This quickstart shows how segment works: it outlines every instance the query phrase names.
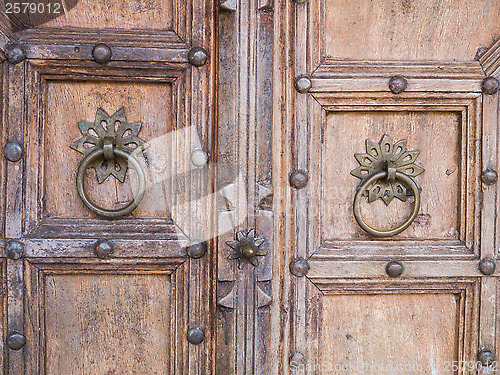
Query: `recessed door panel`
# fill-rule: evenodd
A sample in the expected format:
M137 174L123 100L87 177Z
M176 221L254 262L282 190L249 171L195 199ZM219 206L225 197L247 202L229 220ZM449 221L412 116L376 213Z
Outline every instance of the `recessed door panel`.
M360 374L375 373L378 368L384 373L396 373L395 369L400 369L399 373L404 373L409 367L410 373L427 374L453 374L452 362L457 360L459 334L458 329L459 306L458 301L460 296L449 294L396 294L392 295L362 295L328 296L323 299L322 341L324 350L321 351L321 362L324 367L329 362L334 368L347 369L349 374Z
M167 135L173 131L175 115L173 109L172 85L167 83L93 82L78 82L50 81L47 88L47 114L45 126L45 148L50 151L45 155L45 207L47 215L53 217L93 217L93 213L84 206L75 189L67 187L75 187L77 169L83 156L68 146L83 136L77 124L81 122L94 123L97 109L103 109L110 117L123 107L128 123L142 122L137 136L151 145L137 156L146 174L147 191L142 202L134 212L134 217L155 217L169 219L170 202L168 200L171 196L170 179L179 168L173 157L177 145L170 144L173 138ZM111 175L102 183L98 183L94 169L87 170L85 184L90 196L99 206L117 210L133 199L137 184L137 177L133 168L129 168L124 184ZM60 187L66 187L61 191Z
M353 195L360 180L349 173L360 165L353 155L366 152L366 138L378 143L384 134L389 135L394 143L406 138L408 151L415 150L421 151L414 163L423 167L426 171L415 178L421 189L422 206L413 226L396 237L410 239L460 239L460 217L462 204L463 174L461 159L461 148L468 145L462 141L462 124L460 112L391 112L387 111L371 112L353 112L328 112L326 120L326 128L323 135L324 142L321 147L323 174L321 178L321 224L323 241L329 239L345 240L369 238L368 234L361 229L354 219L353 212ZM413 198L408 197L406 203L396 198L387 206L381 198L371 203L362 202L361 212L370 226L386 230L398 226L411 213Z
M173 373L166 364L170 363L171 353L175 338L170 322L176 313L172 293L175 288L169 275L94 275L77 274L73 275L45 275L44 301L46 359L47 374L58 374L137 373L166 374Z
M73 27L97 29L111 29L132 30L137 29L160 30L166 30L171 29L174 24L174 14L178 15L178 10L173 7L179 3L172 0L127 0L111 1L101 0L97 1L87 0L73 0L65 2L73 6L69 12L65 12L59 17L45 24L44 27Z
M325 55L337 59L372 60L389 60L468 61L473 58L479 46L488 47L500 34L500 6L497 1L467 0L445 0L419 1L415 0L381 1L362 0L354 3L348 0L317 0L311 3L318 10L316 22L322 18L325 26L323 30Z

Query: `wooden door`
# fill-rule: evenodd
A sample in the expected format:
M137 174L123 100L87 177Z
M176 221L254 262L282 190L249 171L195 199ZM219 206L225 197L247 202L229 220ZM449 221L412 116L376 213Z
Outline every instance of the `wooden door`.
M498 333L498 281L495 260L498 256L498 103L500 2L495 0L431 1L407 0L312 0L238 1L222 0L219 13L218 159L236 164L247 182L247 196L234 205L218 204L220 226L232 217L242 233L231 232L218 237L218 292L217 374L490 374L497 370ZM247 265L241 271L233 258L234 237L242 241L250 227L265 240L258 266ZM362 222L379 231L396 229L410 218L409 226L394 236L377 236L362 229L354 216L353 205L357 192ZM377 171L380 192L372 182L360 190L359 186ZM391 172L394 190L387 179Z
M492 374L497 371L498 333L498 190L500 2L496 0L273 0L116 0L67 0L60 3L64 14L50 14L48 6L27 15L6 0L1 12L2 86L1 136L5 159L0 165L2 246L2 368L5 374L463 374ZM399 228L398 233L378 234Z
M1 138L8 159L0 165L2 246L6 249L2 264L2 351L2 368L5 374L199 374L212 372L214 331L209 328L213 313L213 253L210 216L212 185L208 163L213 147L213 40L213 3L205 0L74 1L36 2L46 6L28 14L12 10L13 2L2 2L2 93L3 97ZM83 160L98 148L101 153L82 171L84 191L95 209L85 206L77 191L77 175ZM121 210L137 200L138 206L131 214L105 218L97 210ZM48 9L49 3L61 5L57 17ZM103 156L104 143L112 149L112 155ZM142 176L145 184L142 201L140 197Z
M285 326L284 350L292 359L282 367L299 373L372 374L452 374L491 373L498 367L494 354L498 347L497 324L497 280L493 262L498 254L497 191L498 115L498 59L500 28L500 1L416 1L346 1L312 0L282 5L279 23L291 42L280 45L288 52L280 56L296 78L294 94L290 82L284 91L289 108L281 114L281 126L290 129L283 144L288 144L283 162L287 170L304 169L310 179L306 187L289 191L291 205L283 204L287 227L285 262L292 273L284 272L283 296L290 299L290 319ZM420 198L420 210L407 229L396 235L375 236L360 228L362 223L384 232L402 225ZM359 225L352 210L358 190L362 221ZM385 172L375 182L361 187L360 176L366 180L379 170ZM393 186L386 190L391 167L397 171ZM403 180L405 174L417 183L417 191ZM404 184L398 200L397 181Z

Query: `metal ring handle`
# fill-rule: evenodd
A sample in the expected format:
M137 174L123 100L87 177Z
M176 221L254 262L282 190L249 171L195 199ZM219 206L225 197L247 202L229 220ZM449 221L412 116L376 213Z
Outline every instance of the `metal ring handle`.
M94 150L84 157L80 163L77 174L77 191L84 204L93 212L101 216L112 219L121 217L130 214L139 205L143 198L146 190L146 179L144 171L139 162L133 155L117 148L113 150L115 155L128 160L129 165L131 165L137 173L139 181L137 194L135 195L133 200L124 208L115 210L107 210L96 205L87 195L85 191L83 181L85 172L93 162L100 157L104 156L104 150L100 148Z
M420 207L420 192L418 186L412 177L400 172L396 172L395 177L410 186L414 193L414 198L413 209L410 216L408 218L403 224L393 229L385 231L375 229L366 224L362 218L360 206L361 198L363 193L371 184L380 179L388 176L388 171L382 171L373 175L364 181L358 188L354 199L353 208L355 219L362 229L371 234L378 237L390 237L399 234L409 227L417 215Z

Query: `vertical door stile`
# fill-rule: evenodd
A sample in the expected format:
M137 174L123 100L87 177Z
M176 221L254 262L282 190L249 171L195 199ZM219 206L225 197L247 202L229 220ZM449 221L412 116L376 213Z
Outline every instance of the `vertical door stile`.
M3 101L4 105L3 125L7 128L7 142L17 142L24 147L25 102L24 98L25 92L25 61L13 66L6 61L3 63L4 95ZM5 240L14 241L23 246L21 241L24 210L22 195L24 184L24 160L16 162L6 162L6 166L5 217ZM7 315L6 327L3 332L7 332L6 341L11 334L17 333L24 335L24 317L24 272L23 259L6 259ZM9 354L6 364L8 373L23 373L25 369L25 363L26 349L13 350L6 348Z
M218 208L219 235L218 240L218 304L219 328L217 374L232 374L267 373L270 359L269 342L271 336L269 307L272 303L271 282L274 257L273 212L274 199L271 143L273 134L272 123L272 65L273 2L265 1L222 1L219 13L219 26L218 125L218 174L217 184L221 190ZM226 259L234 252L227 243L237 246L238 241L253 232L257 238L265 240L259 247L258 264L247 263L240 269L240 259Z
M498 171L498 158L499 140L498 136L499 122L499 96L497 92L493 95L483 94L482 101L483 132L482 137L482 181L481 230L481 239L480 258L483 262L489 259L495 259L497 255L497 237L498 189L498 181L491 184L486 183L485 177L487 172ZM497 298L498 282L498 277L483 277L481 281L480 328L479 347L489 349L497 353L497 343L496 336L498 331L497 324L498 302ZM483 373L488 373L486 368Z
M311 254L308 245L308 240L310 228L308 218L310 213L308 198L313 172L310 161L312 156L308 146L311 135L309 106L313 100L307 92L302 92L296 87L295 93L294 106L295 115L293 121L289 126L293 127L292 158L294 165L294 169L305 171L308 178L307 185L301 189L289 187L292 191L293 218L294 228L290 233L294 245L292 252L295 259L307 260ZM292 306L293 314L291 329L293 340L291 353L299 353L306 355L305 350L310 351L315 346L314 339L308 342L306 325L308 318L307 309L310 294L308 290L310 286L306 277L299 277L291 275L295 302ZM310 29L308 21L309 7L308 2L300 3L291 1L295 6L293 25L294 49L294 72L295 82L298 82L298 77L305 77L310 80L311 68L309 58L311 46L308 44Z
M291 352L296 349L290 335L293 330L293 321L291 317L291 313L295 307L294 300L293 276L288 272L289 264L295 256L293 251L295 244L294 238L289 235L294 229L294 208L290 203L293 195L289 181L289 174L295 166L295 162L289 151L294 141L293 131L295 92L292 78L295 74L294 62L293 31L295 27L295 2L287 0L274 0L274 42L273 65L273 136L272 140L273 158L273 184L275 188L275 197L273 203L275 221L274 230L274 247L272 293L274 299L271 308L271 332L276 332L276 327L280 327L279 334L271 334L270 374L287 374L290 370L289 364Z

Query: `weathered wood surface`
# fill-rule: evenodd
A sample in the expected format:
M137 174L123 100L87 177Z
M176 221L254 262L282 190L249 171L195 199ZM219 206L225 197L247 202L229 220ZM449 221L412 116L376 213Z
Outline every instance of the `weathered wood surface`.
M321 373L317 366L326 361L339 366L353 358L356 362L395 363L397 357L406 363L423 362L429 367L419 373L447 374L443 364L448 360L476 361L478 351L483 347L496 347L496 281L478 270L479 258L496 256L498 225L496 218L497 184L488 187L480 183L481 170L497 168L498 97L481 94L482 79L497 71L499 23L486 21L490 14L499 14L500 2L455 1L425 2L409 1L345 1L312 0L295 4L283 0L275 3L276 33L276 77L311 76L312 86L309 94L291 93L292 87L281 82L274 87L276 126L291 130L280 134L280 160L274 165L306 169L309 174L309 185L298 191L291 189L292 199L286 199L280 209L286 216L285 222L276 223L285 233L284 242L294 245L281 247L280 255L285 272L274 284L280 303L270 312L286 334L273 342L277 348L273 373L289 373L298 362L309 366L311 373ZM352 214L353 199L359 180L349 174L358 165L353 154L364 152L365 139L379 140L385 133L395 140L408 139L408 149L421 150L416 162L426 170L416 180L421 189L422 205L416 220L406 231L388 240L371 237L359 228ZM387 208L382 202L364 203L363 214L372 225L385 229L403 221L412 199L404 204L392 202ZM295 256L309 258L310 271L304 279L288 274L288 261ZM399 280L387 277L385 266L391 260L401 260L406 268ZM408 81L407 91L396 95L389 90L389 78L403 75ZM437 326L449 324L448 337L432 328L433 320ZM456 286L454 280L468 278L470 285ZM412 320L420 312L426 318ZM371 373L365 369L347 373ZM378 320L385 322L379 326L372 324ZM355 334L346 331L350 326Z
M28 60L16 65L5 62L2 69L3 97L1 132L2 146L7 140L18 141L26 148L24 158L18 163L2 163L0 169L2 246L6 239L17 239L25 244L24 259L4 261L1 274L6 286L2 295L2 344L11 332L18 331L26 335L27 345L19 351L6 349L1 364L5 374L102 374L115 373L194 374L214 373L215 269L211 217L212 169L207 166L196 167L191 164L191 151L202 148L211 156L213 150L215 58L210 56L207 64L198 68L188 64L187 53L192 46L200 46L214 54L214 5L207 1L81 1L61 17L22 31L11 24L2 24L1 30L12 30L13 41L21 41ZM93 122L97 109L102 107L110 116L123 106L128 122L143 122L138 136L152 145L139 158L147 177L147 193L139 208L126 218L112 221L96 217L82 204L75 187L76 174L82 155L70 148L70 144L81 137L78 121ZM96 203L108 208L119 207L134 197L135 181L134 171L129 169L123 185L112 177L98 185L94 170L87 171L85 187ZM92 48L99 42L109 43L114 56L109 64L97 64L92 57ZM189 259L184 248L193 239L207 240L208 254L200 259ZM115 248L110 260L96 258L94 246L98 239L107 239ZM186 337L188 328L199 326L205 330L205 340L199 345L189 344Z
M179 14L175 12L174 4L179 2L171 0L133 1L128 0L118 1L103 1L81 0L69 2L77 5L61 16L41 26L49 28L56 27L69 27L93 29L99 30L103 28L110 29L117 29L132 30L136 29L153 30L167 30L172 28Z
M348 0L311 0L311 6L317 8L322 17L314 20L313 26L324 28L323 50L325 55L342 59L388 60L469 61L475 56L477 48L481 46L488 47L500 34L500 4L495 0L440 0L422 1L408 0L394 1L386 0L380 1L360 0L354 4Z
M3 261L1 311L4 336L15 330L26 333L28 344L20 351L8 350L0 365L5 373L48 374L150 373L163 374L289 374L297 363L314 367L326 362L339 366L355 362L359 366L351 374L366 374L366 363L424 365L414 373L447 375L446 361L475 361L481 347L498 352L498 269L489 277L479 271L480 258L498 258L498 182L486 187L480 180L482 170L498 168L499 96L482 94L482 80L487 76L500 77L500 2L496 0L369 1L321 0L130 1L80 0L66 15L29 29L0 17L0 48L10 39L21 41L29 60L15 66L3 61L1 140L22 142L26 151L22 162L0 164L1 245L11 238L25 242L25 259ZM92 121L98 106L110 114L124 106L128 120L144 122L139 136L152 144L140 160L148 178L149 193L132 216L109 222L90 213L77 196L74 179L81 155L68 146L80 136L77 121ZM365 234L352 217L352 203L358 180L349 173L358 165L353 154L364 152L365 139L379 140L386 133L395 141L406 137L409 149L421 151L417 163L426 169L416 180L421 189L422 205L414 224L389 241ZM124 185L111 178L99 185L92 170L86 175L86 186L98 204L114 208L132 198L135 180L130 170ZM252 228L265 240L259 266L239 270L225 242ZM363 204L363 216L373 225L385 229L401 222L410 210L412 198L405 202ZM110 44L114 56L106 66L92 61L92 48L98 41ZM186 257L184 247L193 239L208 240L208 254L199 260ZM208 50L208 64L197 69L189 65L186 55L193 45ZM97 260L93 251L96 239L109 239L115 247L112 259ZM297 168L308 171L309 183L300 191L289 186L289 173ZM288 266L295 256L309 260L310 269L306 278L292 275ZM205 329L205 341L197 346L187 343L186 330L195 325ZM209 166L198 168L191 166L191 151L201 148L209 153ZM396 95L389 90L389 79L398 74L409 80L406 91ZM399 279L388 278L385 267L392 260L400 260L406 268ZM309 75L313 88L305 95L294 90L294 77Z

